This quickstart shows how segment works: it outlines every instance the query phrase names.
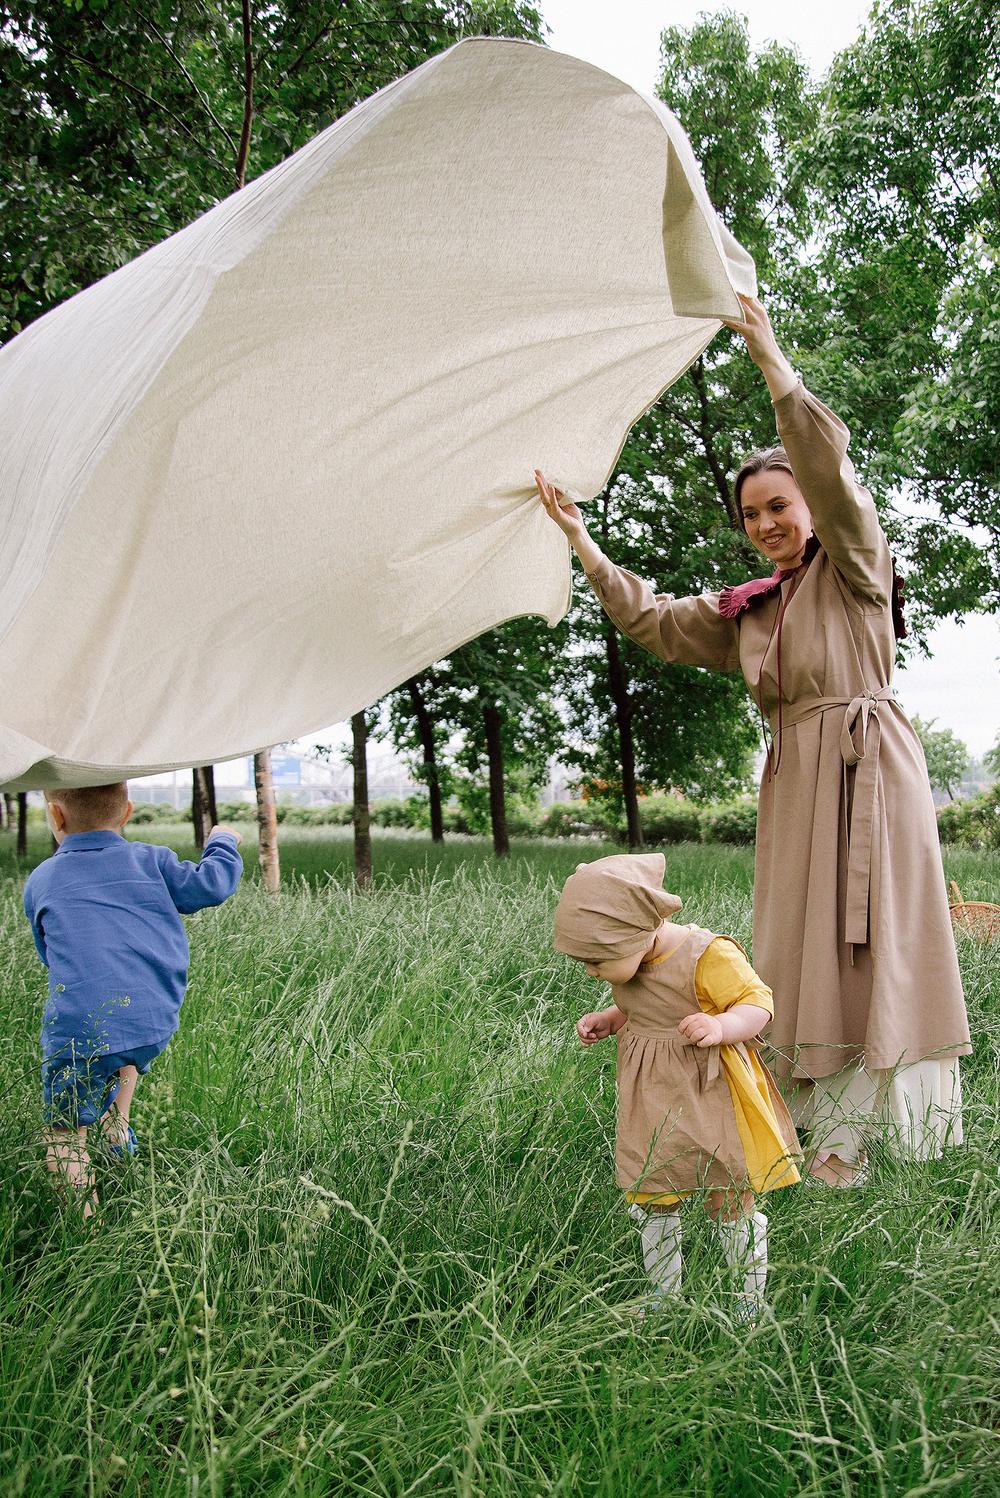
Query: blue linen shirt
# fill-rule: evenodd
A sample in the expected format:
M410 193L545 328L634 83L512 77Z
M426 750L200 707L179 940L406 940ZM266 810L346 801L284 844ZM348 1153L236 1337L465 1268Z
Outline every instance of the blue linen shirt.
M49 970L49 997L42 1017L42 1056L66 1055L72 1045L76 1054L115 1053L168 1040L175 1031L187 981L189 947L181 915L224 902L236 889L244 868L234 835L219 832L210 837L199 864L183 861L168 847L128 841L115 831L96 831L67 835L58 850L31 873L24 889L24 905L40 958Z

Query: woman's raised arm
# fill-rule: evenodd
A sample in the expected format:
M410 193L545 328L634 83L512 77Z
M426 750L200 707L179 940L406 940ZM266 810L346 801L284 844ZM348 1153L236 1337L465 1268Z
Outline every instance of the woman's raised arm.
M746 318L742 324L727 319L725 324L744 338L750 356L763 373L774 405L778 434L790 461L795 479L809 508L816 537L852 590L883 607L889 604L892 588L892 559L870 493L856 482L853 465L847 454L849 433L845 425L820 401L805 389L778 345L763 305L758 299L740 296Z
M563 530L580 559L590 583L610 619L625 634L664 661L722 671L739 670L739 631L737 621L720 616L717 595L709 594L677 598L667 594L655 594L649 585L627 570L612 563L588 533L580 508L547 481L539 470L534 471L540 498L551 518Z

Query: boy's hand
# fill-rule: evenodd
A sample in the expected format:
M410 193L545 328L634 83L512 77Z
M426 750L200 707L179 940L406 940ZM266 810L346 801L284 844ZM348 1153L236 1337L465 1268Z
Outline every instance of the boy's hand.
M612 1034L612 1011L606 1010L587 1013L578 1020L576 1028L581 1044L587 1046L607 1038Z
M216 824L210 830L209 837L216 833L223 833L231 835L235 838L238 846L242 841L242 835L234 828L226 824Z
M723 1040L723 1027L718 1018L701 1012L686 1015L677 1026L678 1032L702 1049L721 1044Z

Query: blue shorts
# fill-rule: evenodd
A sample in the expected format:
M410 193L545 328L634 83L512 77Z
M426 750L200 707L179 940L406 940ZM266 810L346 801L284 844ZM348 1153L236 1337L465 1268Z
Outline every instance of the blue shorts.
M132 1064L140 1074L147 1073L153 1060L167 1045L163 1042L121 1053L100 1053L87 1057L61 1054L46 1058L42 1064L43 1117L47 1126L55 1128L75 1128L93 1125L109 1110L120 1088L119 1069Z

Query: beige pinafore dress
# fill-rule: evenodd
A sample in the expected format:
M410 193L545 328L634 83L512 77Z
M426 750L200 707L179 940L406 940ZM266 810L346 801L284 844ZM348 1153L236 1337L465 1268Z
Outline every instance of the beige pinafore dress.
M664 961L642 966L630 982L613 987L614 1002L629 1018L617 1034L617 1072L618 1103L616 1166L618 1184L628 1193L680 1194L704 1187L719 1189L746 1183L747 1163L719 1045L700 1049L677 1031L677 1024L689 1014L702 1012L694 983L698 961L718 934L690 925L684 942ZM725 1048L746 1055L743 1044Z

